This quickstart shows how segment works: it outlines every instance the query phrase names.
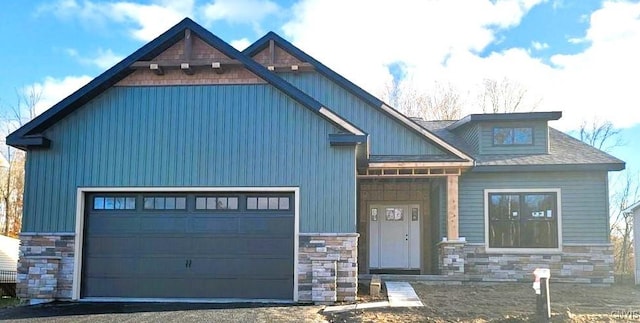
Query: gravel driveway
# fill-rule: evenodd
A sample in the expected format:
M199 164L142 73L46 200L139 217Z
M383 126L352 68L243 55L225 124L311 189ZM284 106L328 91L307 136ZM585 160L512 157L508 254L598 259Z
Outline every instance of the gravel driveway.
M20 306L0 310L0 321L15 322L89 322L93 323L106 322L178 322L182 323L193 322L326 322L324 316L320 315L321 306L247 304L208 304L160 303L74 303L59 302L30 306Z

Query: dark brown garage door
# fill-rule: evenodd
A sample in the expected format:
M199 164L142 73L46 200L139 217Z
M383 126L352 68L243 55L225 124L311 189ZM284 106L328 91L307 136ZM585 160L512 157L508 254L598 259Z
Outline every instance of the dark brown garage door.
M294 259L294 199L292 193L215 193L147 193L96 193L87 195L83 253L82 282L82 297L161 298L212 298L293 299Z

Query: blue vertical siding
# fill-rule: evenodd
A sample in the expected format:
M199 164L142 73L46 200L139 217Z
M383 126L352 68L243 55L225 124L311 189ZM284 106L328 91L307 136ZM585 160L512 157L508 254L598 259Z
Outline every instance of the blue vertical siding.
M123 87L111 88L46 131L45 135L53 141L50 149L29 151L26 170L29 184L26 188L23 232L73 232L75 227L76 193L78 187L134 187L155 186L159 187L290 186L300 187L300 232L355 232L355 149L351 147L330 147L327 135L339 131L333 125L268 85L227 85L221 86Z
M479 154L544 154L548 153L548 129L546 121L531 121L527 122L488 122L479 124L478 126L480 130L480 137ZM529 127L533 128L533 145L511 145L493 146L493 131L494 127Z
M422 136L410 130L398 121L388 116L377 107L372 107L349 92L318 73L282 73L278 75L311 96L370 135L370 154L375 155L447 155L448 153L430 143Z
M608 213L608 196L607 192L608 180L606 171L600 172L558 172L542 173L490 173L486 174L466 173L460 178L459 187L459 219L460 235L466 237L469 242L484 243L484 189L532 189L545 188L552 189L561 188L562 235L564 243L607 243L609 238Z

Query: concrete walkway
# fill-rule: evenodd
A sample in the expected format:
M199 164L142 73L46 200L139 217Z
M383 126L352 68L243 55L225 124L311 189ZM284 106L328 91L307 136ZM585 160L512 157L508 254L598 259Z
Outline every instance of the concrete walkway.
M422 307L423 305L419 298L412 287L408 282L385 282L389 304L389 306L394 307Z
M350 304L346 305L330 306L326 307L322 312L329 313L336 313L359 309L383 308L386 307L422 307L423 305L419 298L412 287L408 282L385 282L387 293L388 301L381 301L368 303Z

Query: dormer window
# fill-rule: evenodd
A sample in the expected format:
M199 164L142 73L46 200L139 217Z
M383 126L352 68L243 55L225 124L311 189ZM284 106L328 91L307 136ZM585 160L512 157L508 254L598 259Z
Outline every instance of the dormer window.
M493 127L493 144L498 146L505 145L533 145L533 127Z

